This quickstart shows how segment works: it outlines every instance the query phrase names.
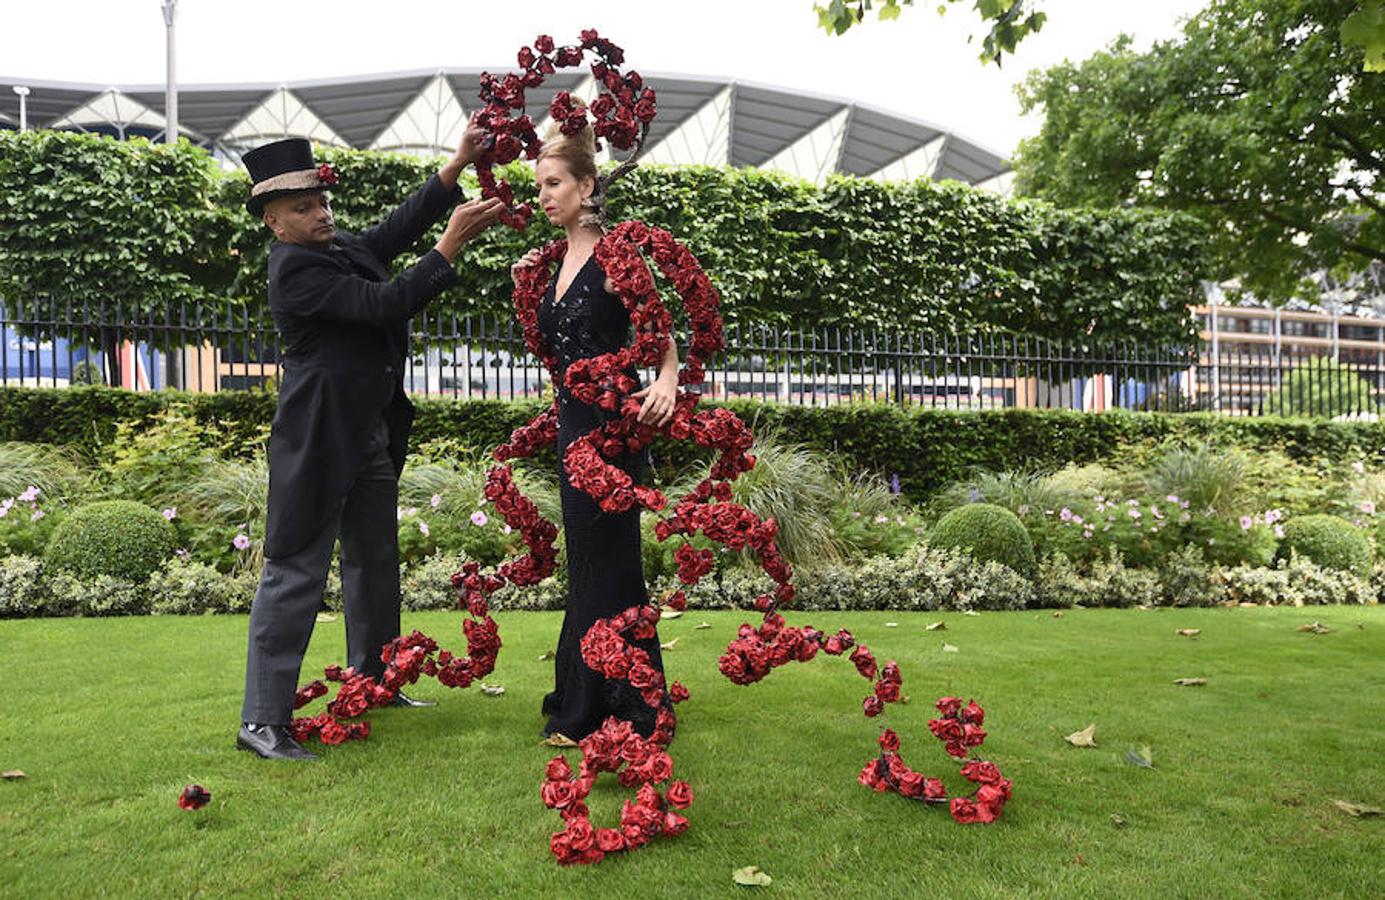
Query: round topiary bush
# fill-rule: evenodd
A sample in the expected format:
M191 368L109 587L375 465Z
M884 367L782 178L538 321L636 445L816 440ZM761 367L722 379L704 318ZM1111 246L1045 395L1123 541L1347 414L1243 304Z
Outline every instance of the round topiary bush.
M1028 577L1033 575L1036 565L1032 540L1019 518L1011 511L998 505L983 503L975 503L962 506L944 515L928 534L928 543L932 546L945 549L955 548L964 550L977 560L999 562Z
M52 534L45 552L45 563L54 570L65 571L84 579L107 575L142 584L174 552L176 540L173 528L157 511L134 501L117 500L92 503L78 507L66 516Z
M1276 559L1290 559L1294 553L1307 558L1317 565L1325 568L1350 572L1367 579L1372 571L1373 553L1369 538L1363 531L1345 520L1332 515L1318 514L1293 517L1284 524L1284 536L1277 551Z

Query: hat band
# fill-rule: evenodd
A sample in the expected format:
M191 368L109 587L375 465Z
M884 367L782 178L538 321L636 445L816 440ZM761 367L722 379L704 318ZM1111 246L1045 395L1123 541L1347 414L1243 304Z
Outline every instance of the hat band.
M318 169L307 169L282 173L254 184L251 190L251 197L274 191L295 190L326 189L329 185L320 178Z

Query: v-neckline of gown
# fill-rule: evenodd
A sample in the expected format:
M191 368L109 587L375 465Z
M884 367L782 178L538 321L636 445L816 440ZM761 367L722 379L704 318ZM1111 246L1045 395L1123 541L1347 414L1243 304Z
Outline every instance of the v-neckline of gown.
M568 285L560 295L557 290L557 274L555 277L553 288L554 299L552 305L555 309L563 304L569 294L572 290L590 262L594 259L595 255L593 251L587 258L579 268Z

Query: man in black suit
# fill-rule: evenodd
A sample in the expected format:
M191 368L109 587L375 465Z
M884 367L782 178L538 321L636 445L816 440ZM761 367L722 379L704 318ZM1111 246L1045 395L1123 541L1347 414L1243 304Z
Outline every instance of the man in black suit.
M237 747L271 759L316 759L293 738L289 727L300 669L320 604L334 545L340 536L340 556L349 666L377 677L383 674L381 647L400 633L400 596L396 513L399 474L403 467L414 408L402 388L410 319L457 279L452 264L461 246L494 222L503 207L499 200L465 202L455 208L437 245L393 280L386 266L415 243L461 197L457 176L480 155L481 129L469 126L453 158L380 224L357 235L336 231L326 191L338 181L332 167L315 165L307 140L285 139L248 152L243 159L255 183L247 206L275 235L268 262L270 308L284 348L278 404L269 442L270 474L264 568L251 611L245 695ZM427 705L398 693L393 703L403 706Z

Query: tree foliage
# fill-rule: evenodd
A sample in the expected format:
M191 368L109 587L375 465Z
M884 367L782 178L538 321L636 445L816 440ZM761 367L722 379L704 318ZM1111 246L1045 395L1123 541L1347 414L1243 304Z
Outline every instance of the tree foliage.
M1017 44L1027 36L1040 30L1046 19L1046 14L1034 9L1034 0L974 0L974 8L984 22L992 23L982 42L981 62L1000 64L1005 53L1013 54ZM897 19L902 11L901 5L914 5L912 0L833 0L825 5L814 4L820 26L830 34L840 35L864 20L865 13L878 4L878 18L883 21ZM940 16L946 12L947 4L958 3L962 0L939 0L937 10Z
M1046 115L1040 134L1021 143L1016 166L1018 192L1072 206L1128 206L1187 211L1209 225L1217 278L1233 278L1262 298L1276 300L1313 291L1305 279L1315 271L1353 272L1385 256L1385 203L1379 189L1385 153L1385 75L1362 72L1362 50L1342 45L1341 28L1355 4L1341 0L1216 0L1187 22L1181 39L1158 43L1148 52L1135 53L1127 36L1080 64L1066 63L1031 75L1018 90L1025 112L1041 108Z

